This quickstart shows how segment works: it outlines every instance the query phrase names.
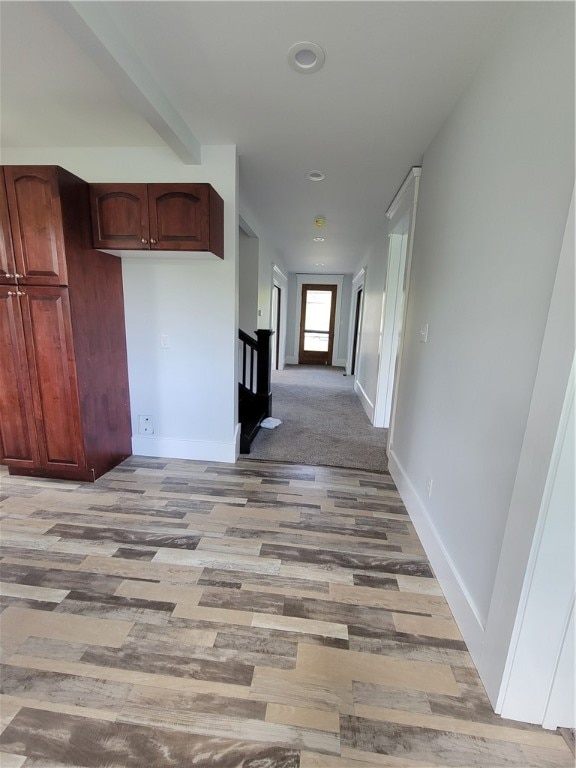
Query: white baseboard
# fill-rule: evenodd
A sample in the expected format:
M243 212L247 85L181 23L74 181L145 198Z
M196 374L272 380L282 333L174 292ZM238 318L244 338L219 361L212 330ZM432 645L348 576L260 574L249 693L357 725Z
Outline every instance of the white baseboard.
M365 391L357 379L356 379L354 383L354 390L358 395L362 405L365 411L369 418L371 423L373 423L374 413L374 405L367 395Z
M476 607L463 582L432 521L424 504L418 495L413 485L392 448L388 451L389 461L389 469L427 555L474 662L479 667L484 637L484 629Z
M285 365L299 365L298 357L290 356L285 356ZM331 366L338 367L346 367L347 363L346 359L334 359Z
M134 455L168 458L235 463L238 455L239 443L239 432L237 428L233 441L228 442L218 442L174 439L155 436L147 436L137 435L132 437L132 450Z

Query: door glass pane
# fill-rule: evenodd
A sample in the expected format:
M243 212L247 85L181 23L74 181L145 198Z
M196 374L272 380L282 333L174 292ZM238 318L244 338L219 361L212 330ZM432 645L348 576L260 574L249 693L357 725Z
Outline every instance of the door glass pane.
M305 332L304 337L304 351L318 351L327 352L329 345L329 335L327 334L309 332Z
M332 293L331 291L321 291L307 290L306 295L305 331L321 331L328 332L330 327L330 316Z

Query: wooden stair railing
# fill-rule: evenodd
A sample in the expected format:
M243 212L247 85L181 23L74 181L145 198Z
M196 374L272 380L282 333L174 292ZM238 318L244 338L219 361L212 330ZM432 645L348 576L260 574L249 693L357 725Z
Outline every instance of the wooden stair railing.
M265 329L256 330L256 339L239 329L240 356L239 361L239 419L241 426L240 449L241 453L250 453L250 445L259 430L262 420L271 415L272 402L271 383L271 338L273 331Z

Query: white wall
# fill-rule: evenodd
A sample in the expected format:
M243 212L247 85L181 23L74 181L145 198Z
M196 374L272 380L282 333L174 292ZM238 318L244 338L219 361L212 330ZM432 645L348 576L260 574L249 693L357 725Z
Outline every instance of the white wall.
M426 545L484 681L489 677L493 659L483 653L484 633L493 601L506 591L518 602L520 592L504 581L494 587L524 439L572 189L574 172L574 8L568 3L522 4L496 47L424 155L417 216L402 365L390 466ZM571 358L569 333L557 342L563 360L556 359L559 388L551 391L547 406L552 438L542 435L549 462ZM537 496L523 512L524 536L531 542L539 506ZM418 343L419 327L429 322L428 344ZM548 466L532 466L533 478L543 472L540 499ZM431 498L426 493L427 478L434 480ZM526 552L516 552L520 567Z
M237 454L237 380L235 371L238 319L237 296L238 235L236 149L232 146L204 146L202 166L184 165L168 148L59 148L3 149L2 160L4 164L59 164L89 182L210 182L224 200L225 242L225 260L188 260L125 259L123 265L130 391L133 431L133 450L135 454L208 460L234 461ZM155 432L151 437L138 435L137 418L138 414L152 415ZM169 335L169 349L160 348L161 334Z
M261 314L259 318L259 328L270 329L272 326L271 316L272 298L272 289L274 274L274 266L277 266L283 276L288 274L283 261L276 250L265 238L261 243L258 277L258 304ZM285 337L285 332L286 328L284 328L283 336ZM286 301L286 292L283 297ZM285 291L285 285L282 290Z
M260 327L258 315L259 295L259 239L255 237L250 237L240 229L239 234L239 279L238 283L239 295L239 328L253 336L256 329Z

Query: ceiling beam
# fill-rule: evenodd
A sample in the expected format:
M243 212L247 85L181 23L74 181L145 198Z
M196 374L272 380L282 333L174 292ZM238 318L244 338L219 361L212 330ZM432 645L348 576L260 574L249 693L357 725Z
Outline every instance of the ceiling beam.
M131 47L113 19L105 3L89 2L52 2L44 4L57 21L95 62L104 73L110 76L123 96L150 125L185 164L201 164L201 145L179 113L173 106L145 63Z

